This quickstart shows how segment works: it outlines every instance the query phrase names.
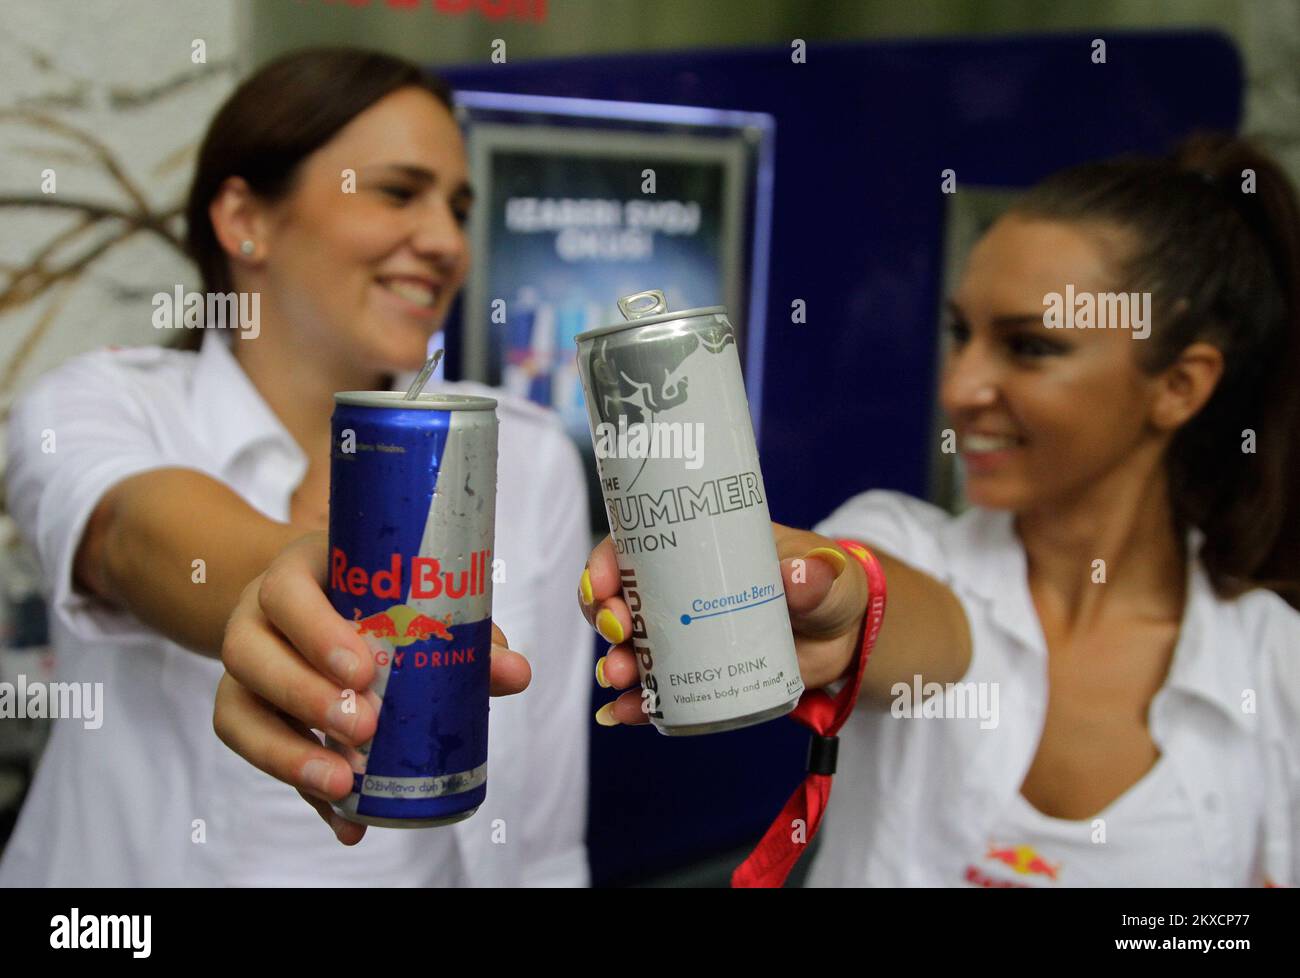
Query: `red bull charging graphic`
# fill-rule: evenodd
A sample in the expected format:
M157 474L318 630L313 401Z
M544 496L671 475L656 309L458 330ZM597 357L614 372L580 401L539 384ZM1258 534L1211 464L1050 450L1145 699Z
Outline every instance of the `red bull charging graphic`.
M486 796L493 534L495 511L497 432L494 399L425 394L407 401L397 392L338 393L333 417L328 591L334 608L352 623L374 657L378 674L369 691L379 703L379 725L373 741L356 749L332 743L353 764L353 792L334 808L351 821L391 827L421 827L448 824L471 816Z
M1033 846L1026 844L1006 844L990 842L983 859L1015 874L1019 879L991 875L975 865L968 865L963 878L968 884L989 888L1029 887L1041 883L1056 883L1060 881L1061 864L1047 861Z

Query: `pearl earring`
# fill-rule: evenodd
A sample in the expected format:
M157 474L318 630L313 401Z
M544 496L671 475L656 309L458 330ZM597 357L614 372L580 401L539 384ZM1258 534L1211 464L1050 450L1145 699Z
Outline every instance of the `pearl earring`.
M255 243L249 239L241 241L240 248L241 253L246 256L251 256L255 250Z

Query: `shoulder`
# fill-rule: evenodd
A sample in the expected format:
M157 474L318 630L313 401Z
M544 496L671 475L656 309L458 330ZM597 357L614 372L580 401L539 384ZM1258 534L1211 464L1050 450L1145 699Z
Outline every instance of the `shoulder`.
M1263 873L1268 885L1300 886L1300 613L1274 592L1259 587L1233 601L1242 631L1242 645L1259 657L1259 667L1255 674L1253 696L1264 767L1262 777L1265 799L1263 853Z
M1266 644L1290 640L1300 648L1300 613L1276 592L1264 587L1257 587L1221 605L1230 610L1240 625Z
M1251 661L1263 676L1289 677L1292 694L1300 696L1300 613L1275 592L1264 587L1257 587L1235 598L1215 600L1212 604L1217 618L1216 627L1222 628L1224 636L1232 636L1232 644Z
M1213 626L1218 634L1213 654L1244 659L1242 673L1231 673L1233 693L1245 697L1249 692L1258 723L1258 729L1269 749L1286 758L1287 778L1300 806L1300 614L1276 593L1265 588L1256 588L1236 598L1216 602L1216 613L1220 618Z
M197 353L154 346L124 347L110 346L74 355L38 377L23 395L61 393L74 397L86 393L85 384L106 384L110 385L182 382L192 371L197 361Z
M1300 744L1300 613L1274 591L1257 587L1220 607L1232 609L1233 623L1241 637L1243 645L1259 656L1261 695L1276 701L1279 708L1288 714L1291 722L1298 725L1289 733Z
M843 502L821 525L860 524L896 524L936 532L954 518L936 505L901 492L877 489L861 493Z
M101 421L138 415L143 406L165 402L169 393L180 393L188 387L197 359L196 353L153 346L107 347L75 355L40 375L21 392L15 401L10 423L12 430L26 423L45 424L52 416L65 420L94 416Z
M154 345L138 346L108 346L77 355L65 362L62 366L74 369L98 369L103 371L142 376L183 372L193 367L198 357L197 351L182 350Z

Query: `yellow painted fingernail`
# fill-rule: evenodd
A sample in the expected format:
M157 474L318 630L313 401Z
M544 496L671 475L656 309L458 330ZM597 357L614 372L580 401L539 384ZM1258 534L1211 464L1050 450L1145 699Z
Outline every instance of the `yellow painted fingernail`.
M835 579L841 575L846 565L846 557L839 551L829 547L818 547L811 550L806 554L804 558L819 557L823 558L831 565Z
M616 616L608 609L602 609L596 617L596 626L599 633L612 644L616 645L624 642L624 635L622 627Z
M592 604L594 599L589 570L585 568L580 579L580 593L583 604L589 606Z
M607 658L603 656L596 662L595 674L598 685L603 688L611 688L612 684L605 679L604 672L604 666Z
M602 726L609 727L619 725L620 721L615 718L613 714L614 702L604 704L596 713L595 718L596 722Z

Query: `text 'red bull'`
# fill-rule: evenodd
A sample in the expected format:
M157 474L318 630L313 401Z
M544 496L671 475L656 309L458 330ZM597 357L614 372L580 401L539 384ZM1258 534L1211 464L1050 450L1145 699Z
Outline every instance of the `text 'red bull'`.
M342 548L334 547L331 552L331 566L330 585L333 590L359 596L368 594L397 602L407 597L414 599L444 596L455 599L485 593L488 570L490 566L490 550L474 551L468 570L444 571L439 558L415 556L406 560L398 553L391 554L389 568L372 570L350 564L347 555ZM404 587L407 580L411 583L409 595L405 593Z

